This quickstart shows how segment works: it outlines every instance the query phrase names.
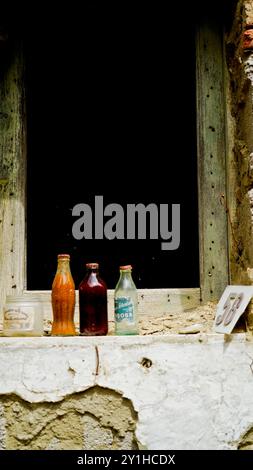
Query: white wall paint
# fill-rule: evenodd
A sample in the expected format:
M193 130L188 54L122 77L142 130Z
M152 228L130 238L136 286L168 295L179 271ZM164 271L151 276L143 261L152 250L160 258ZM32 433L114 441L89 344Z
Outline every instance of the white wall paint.
M253 342L247 340L244 334L227 336L226 342L222 335L157 336L153 337L47 338L0 338L0 394L14 393L31 402L57 401L69 394L85 390L95 385L112 389L121 393L132 401L133 406L138 413L137 436L142 445L149 449L235 449L240 438L253 424ZM153 361L150 368L142 367L141 362L144 357ZM99 353L99 367L97 363L96 345Z

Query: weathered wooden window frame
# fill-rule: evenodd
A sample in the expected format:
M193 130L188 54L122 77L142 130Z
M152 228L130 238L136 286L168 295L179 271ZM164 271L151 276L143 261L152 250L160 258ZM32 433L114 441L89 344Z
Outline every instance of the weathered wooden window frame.
M226 196L226 127L225 114L223 33L221 26L209 20L199 25L196 35L197 116L198 166L200 256L200 288L192 289L148 289L139 291L140 313L164 314L173 311L183 311L199 305L200 301L217 300L229 280L228 240L227 216L222 202ZM26 291L26 133L24 67L22 48L19 43L13 56L8 69L0 84L0 150L0 262L0 307L2 307L6 294ZM45 305L46 316L51 317L50 292L42 291L41 295ZM109 291L109 310L112 315L113 291Z

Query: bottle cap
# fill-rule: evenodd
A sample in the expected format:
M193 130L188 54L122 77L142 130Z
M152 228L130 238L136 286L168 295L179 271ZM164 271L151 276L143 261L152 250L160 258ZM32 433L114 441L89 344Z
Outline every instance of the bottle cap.
M86 263L86 268L89 269L97 269L99 268L99 264L97 263Z
M58 254L58 259L64 259L62 258L66 259L70 259L70 255L68 254Z
M132 268L132 265L126 265L124 266L120 266L120 270L123 271L129 271L130 270L131 272Z

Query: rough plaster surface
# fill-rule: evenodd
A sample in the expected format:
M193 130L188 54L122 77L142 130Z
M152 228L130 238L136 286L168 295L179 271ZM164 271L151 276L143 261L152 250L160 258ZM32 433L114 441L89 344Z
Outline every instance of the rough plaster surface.
M6 446L5 447L6 437L6 422L4 414L4 408L1 403L0 406L0 450L4 450Z
M2 416L0 423L2 446L11 449L71 449L133 449L138 447L152 449L226 449L249 448L253 443L253 342L246 340L245 334L238 334L225 338L221 335L202 335L181 336L98 338L0 338L0 375L2 379L0 385Z
M3 398L2 403L5 410L6 430L5 442L8 449L52 449L56 450L69 449L115 449L122 448L122 445L127 444L127 449L137 448L134 434L136 423L136 415L130 401L113 391L96 387L92 387L86 392L71 395L58 403L43 403L35 404L25 402L13 396ZM129 436L128 443L124 439L126 435Z
M230 185L233 179L233 187L229 187L234 199L233 208L228 204L230 228L232 235L232 249L230 255L232 283L250 284L252 281L248 275L248 268L253 268L253 198L252 194L253 186L253 65L253 51L244 50L243 41L244 36L249 27L253 25L253 0L239 0L237 6L233 21L228 30L225 38L226 48L226 55L229 78L227 100L231 122L227 125L231 131L228 136L229 143L228 148L229 154L228 178Z
M241 441L238 447L240 451L241 450L253 450L253 428L247 432Z
M253 1L251 0L246 0L245 2L244 0L245 16L245 21L247 26L252 26L253 24Z
M253 62L252 39L250 43L250 48L246 48L245 35L252 37L253 27L253 0L239 0L232 23L228 29L225 39L228 74L227 92L228 140L228 176L230 199L228 203L229 221L231 236L230 263L231 275L231 283L238 284L252 284L253 280ZM253 301L248 309L247 324L248 330L253 331Z

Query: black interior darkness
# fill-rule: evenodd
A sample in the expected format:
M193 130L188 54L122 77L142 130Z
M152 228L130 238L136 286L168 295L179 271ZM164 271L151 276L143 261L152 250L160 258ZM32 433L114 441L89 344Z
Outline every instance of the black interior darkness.
M118 278L118 267L122 264L133 264L133 277L138 288L199 287L199 258L198 231L195 68L195 23L187 9L178 23L178 11L159 2L126 4L119 2L112 7L88 2L80 12L64 7L52 14L41 13L31 24L27 24L24 34L26 74L28 157L27 172L27 289L51 289L58 253L69 253L71 257L71 269L77 287L84 276L86 262L100 262L100 274L110 288L114 288ZM72 235L72 225L76 219L72 215L72 207L79 203L87 203L94 209L94 195L104 195L104 204L119 203L124 209L127 203L181 204L181 244L177 251L161 251L161 240L75 240Z

